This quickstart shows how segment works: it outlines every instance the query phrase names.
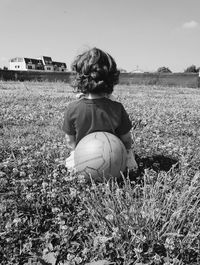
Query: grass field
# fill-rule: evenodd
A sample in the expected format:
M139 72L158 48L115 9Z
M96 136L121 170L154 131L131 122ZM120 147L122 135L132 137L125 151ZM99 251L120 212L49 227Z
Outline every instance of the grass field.
M130 116L134 128L132 132L135 140L135 149L139 170L135 176L124 176L120 182L113 180L108 183L88 185L81 176L70 174L64 166L64 160L69 155L61 128L65 109L68 103L76 98L72 88L63 83L11 82L0 82L0 201L0 265L27 264L106 264L105 260L111 264L134 264L163 265L200 264L200 117L200 90L189 88L181 88L150 86L116 86L114 93L118 100L122 102Z

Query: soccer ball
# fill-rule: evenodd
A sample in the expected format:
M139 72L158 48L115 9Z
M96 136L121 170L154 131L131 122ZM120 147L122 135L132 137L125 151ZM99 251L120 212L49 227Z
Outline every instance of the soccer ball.
M82 139L77 145L75 149L74 156L75 168L80 174L84 175L87 180L91 178L95 181L100 181L101 183L104 179L108 180L112 176L116 178L120 176L120 172L124 171L126 167L127 154L126 149L124 145L120 139L114 135L110 133L104 132L95 132L90 134L89 134Z

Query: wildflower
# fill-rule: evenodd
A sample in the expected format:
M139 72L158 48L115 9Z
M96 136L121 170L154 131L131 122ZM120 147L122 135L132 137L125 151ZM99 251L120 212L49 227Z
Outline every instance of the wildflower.
M20 172L20 177L25 177L26 175L27 174L23 171Z
M33 194L32 193L28 193L27 195L26 193L26 198L28 201L34 198Z
M66 169L62 169L61 172L62 174L66 174L67 170Z
M109 221L113 221L114 220L114 216L112 214L108 214L108 216L107 214L105 218Z
M143 251L143 249L142 248L138 246L137 248L134 248L134 251L137 253L142 253Z
M117 237L119 234L119 229L120 228L116 227L111 228L113 229L112 235L113 237Z
M43 251L43 255L49 254L47 253L49 252L48 248L45 248Z
M53 173L53 178L57 178L58 177L58 173L56 172Z
M47 189L45 188L49 185L48 184L47 182L42 182L42 185L43 189Z
M67 259L68 261L72 261L75 257L76 256L70 253L67 254Z
M80 264L82 261L81 257L75 257L74 262L75 260L76 264Z
M21 218L16 218L13 220L13 224L16 226L21 222Z
M12 227L12 223L9 221L8 221L5 226L6 230L8 230Z
M52 207L52 212L55 213L60 212L60 209L57 207Z
M97 260L99 261L90 262L92 263L88 263L85 265L106 265L110 264L110 262L106 260Z
M53 188L50 194L50 197L55 198L58 192L57 193L58 190L54 188L54 190Z
M177 265L180 264L180 260L176 258L173 258L173 265Z
M63 230L63 231L68 230L68 226L66 225L60 225L60 229ZM61 220L61 222L62 222L62 221Z
M175 243L173 238L166 238L165 244L164 245L166 249L173 250L175 249Z
M14 175L17 175L19 172L17 168L13 168L13 171Z
M154 258L154 263L159 265L160 263L161 265L162 260L160 256L158 254L154 254L156 255L152 258Z
M117 188L115 192L116 195L119 199L123 194L123 190L119 188Z
M78 175L78 179L79 183L85 183L86 181L85 176L83 175Z
M6 174L4 172L0 171L0 178L5 176Z
M108 241L112 239L112 237L101 236L97 236L97 238L96 238L99 243L104 244Z
M77 193L76 189L72 188L70 188L70 196L73 197L71 198L76 197Z

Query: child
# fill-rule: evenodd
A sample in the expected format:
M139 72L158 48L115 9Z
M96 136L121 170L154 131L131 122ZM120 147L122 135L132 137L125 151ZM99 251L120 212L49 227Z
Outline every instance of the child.
M131 132L132 124L122 104L111 99L114 85L118 84L119 74L115 61L110 55L97 48L94 48L78 56L72 64L72 69L76 74L75 81L73 85L80 94L79 99L69 104L65 113L63 125L63 129L66 135L67 144L73 150L70 156L66 161L66 166L68 169L73 168L74 164L73 151L78 143L82 138L90 133L97 131L103 131L112 133L121 139L125 146L128 154L127 163L127 169L136 171L138 167L135 158L134 153L131 148L132 142Z

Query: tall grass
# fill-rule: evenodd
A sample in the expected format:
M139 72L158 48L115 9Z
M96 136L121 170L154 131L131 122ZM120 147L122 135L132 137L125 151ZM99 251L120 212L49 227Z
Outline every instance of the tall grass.
M0 161L0 257L1 265L34 264L63 264L67 265L93 263L131 264L166 265L199 264L200 246L200 170L199 147L200 132L198 124L200 95L198 90L185 88L143 87L129 87L123 86L117 87L114 93L118 100L123 102L133 122L134 127L135 147L139 169L138 175L125 174L118 180L113 179L99 184L85 182L84 178L80 175L69 173L64 165L65 158L70 153L65 144L64 135L61 130L63 115L66 105L75 98L71 88L64 84L32 83L25 83L1 84L0 141L1 154Z

